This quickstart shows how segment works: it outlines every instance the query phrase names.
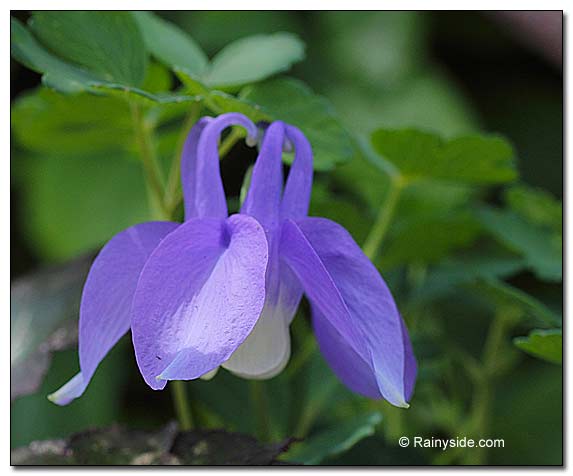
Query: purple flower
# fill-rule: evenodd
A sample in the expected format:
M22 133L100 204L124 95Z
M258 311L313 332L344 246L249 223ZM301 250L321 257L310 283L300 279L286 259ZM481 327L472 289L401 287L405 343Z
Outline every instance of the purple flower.
M319 347L335 373L351 390L371 398L384 398L396 406L406 407L414 388L416 365L407 331L386 284L345 228L329 220L307 216L312 184L312 154L309 142L297 128L280 122L271 123L265 131L250 187L240 213L229 217L219 169L218 142L222 130L234 124L246 128L249 140L257 140L258 128L243 115L233 113L200 120L190 133L183 150L181 169L185 210L185 223L152 222L136 225L116 235L102 250L93 264L84 287L80 311L79 351L81 372L49 398L63 405L82 394L100 362L115 343L131 328L138 366L147 384L154 389L163 389L169 380L186 380L211 376L220 365L241 377L262 379L275 376L285 367L290 355L289 327L304 291L312 306L312 321ZM295 159L283 188L282 153L284 147L294 147Z

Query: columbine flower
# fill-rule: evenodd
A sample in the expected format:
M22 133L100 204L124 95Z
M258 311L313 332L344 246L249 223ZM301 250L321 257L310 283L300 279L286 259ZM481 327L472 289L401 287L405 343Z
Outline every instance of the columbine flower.
M222 130L233 124L246 128L249 142L257 139L258 128L244 116L235 113L203 119L192 130L184 147L181 166L185 211L185 223L153 222L136 225L115 236L102 250L93 264L84 287L80 312L79 352L81 372L50 397L58 404L65 404L82 394L99 363L121 336L131 329L138 366L146 382L154 389L163 389L169 380L186 380L211 376L220 365L241 377L262 379L275 376L285 367L290 355L289 327L304 291L311 302L313 327L321 351L338 377L354 392L405 407L412 393L417 368L407 331L389 291L380 275L345 229L328 219L307 217L312 183L312 154L310 145L299 129L281 122L272 122L265 132L252 176L250 188L240 213L229 217L219 169L218 140ZM282 153L284 147L295 148L295 158L283 190Z

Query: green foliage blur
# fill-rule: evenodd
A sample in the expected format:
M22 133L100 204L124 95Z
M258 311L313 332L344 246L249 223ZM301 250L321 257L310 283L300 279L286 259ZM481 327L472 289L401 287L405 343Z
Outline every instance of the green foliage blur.
M169 180L190 116L238 111L258 120L281 119L301 127L313 145L316 171L310 215L326 216L345 226L374 262L390 286L410 330L419 367L416 389L408 411L356 396L343 387L320 356L310 330L308 305L303 304L293 324L293 356L284 373L255 387L223 370L212 380L186 383L198 425L249 433L274 442L293 436L305 438L282 456L282 460L309 464L356 465L498 464L559 465L563 463L562 286L562 70L537 51L527 48L495 14L408 12L199 12L148 13L15 12L12 25L11 270L14 283L32 283L37 269L66 263L98 248L121 229L166 213L181 220L180 190ZM140 378L128 335L104 360L84 396L67 407L56 407L45 398L78 370L75 347L53 346L38 388L12 401L11 447L119 422L134 428L157 429L174 417L169 391L152 392ZM78 305L60 292L27 295L12 305L12 373L22 375L20 366L36 358L37 342L56 330L60 315ZM244 178L256 156L243 145L238 131L231 131L221 143L227 154L220 165L231 208L239 207ZM505 448L479 449L400 448L400 436L435 438L504 438ZM167 191L164 204L154 200L154 187L141 160L142 141L149 140ZM32 306L45 326L21 325Z

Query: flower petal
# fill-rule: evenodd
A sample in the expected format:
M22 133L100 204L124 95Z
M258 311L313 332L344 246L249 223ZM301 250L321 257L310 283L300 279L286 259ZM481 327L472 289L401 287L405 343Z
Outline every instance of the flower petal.
M330 220L319 218L303 218L296 223L290 220L285 222L281 239L281 255L298 277L313 305L318 311L314 320L324 318L329 321L326 326L317 325L321 348L325 349L325 355L338 376L353 389L372 396L373 382L370 378L361 383L362 376L370 370L383 397L396 406L407 407L406 401L410 397L415 377L415 362L403 323L389 290L378 272L344 228ZM353 379L348 376L352 362L357 364L363 362ZM338 353L335 346L338 342L345 342L350 349L344 348Z
M373 399L379 399L383 397L378 386L371 364L367 362L351 348L345 340L314 305L312 311L313 317L312 322L315 335L321 352L325 357L334 372L345 385L353 391ZM408 334L403 319L401 319L402 335L406 356L404 364L404 386L405 400L409 401L412 395L416 376L416 362Z
M180 166L181 183L183 192L185 215L185 219L192 218L198 216L195 204L195 195L197 175L196 173L197 163L197 149L201 135L207 124L213 119L209 117L204 117L197 122L192 128L187 137L183 147Z
M285 187L281 207L281 217L295 219L303 218L307 215L310 201L313 176L313 161L312 150L310 144L302 132L297 128L293 126L287 125L286 130L287 137L295 147L295 158L289 173Z
M271 123L265 132L260 152L254 166L250 186L245 200L240 212L255 217L263 226L267 230L271 230L277 227L280 201L282 193L283 180L282 167L282 154L285 137L285 125L279 121Z
M83 290L80 311L79 336L79 352L81 372L59 390L49 397L56 403L63 405L78 397L84 392L98 365L113 346L130 328L130 310L132 300L140 273L147 259L162 239L177 228L180 224L168 222L148 222L131 227L112 238L103 248L93 262Z
M164 388L167 380L185 380L197 378L211 371L228 359L254 328L262 310L265 298L265 275L268 258L267 243L263 229L254 218L235 214L226 220L207 218L189 220L162 242L149 259L141 274L132 307L132 333L138 366L145 380L154 390Z
M381 399L381 395L371 363L366 361L349 345L345 339L330 323L320 311L317 306L312 306L312 323L314 332L321 352L334 372L345 385L353 391L360 394L373 399Z
M220 175L219 154L218 150L220 135L225 128L232 126L243 126L246 130L249 137L257 137L257 127L246 117L237 113L222 114L216 118L203 119L192 130L189 135L183 152L181 165L185 205L185 220L196 217L207 217L226 218L228 213L225 193Z

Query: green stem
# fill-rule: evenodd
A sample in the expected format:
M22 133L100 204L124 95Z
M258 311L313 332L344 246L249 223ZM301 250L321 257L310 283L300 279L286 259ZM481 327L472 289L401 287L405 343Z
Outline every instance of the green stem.
M316 341L314 335L310 334L305 337L305 338L300 348L295 356L293 356L289 365L285 371L287 376L291 378L295 376L314 353L316 349Z
M374 259L382 243L387 232L395 211L402 190L404 186L404 181L402 177L398 175L390 176L390 185L385 199L379 210L378 214L363 247L363 251L369 258Z
M253 407L253 411L256 417L256 429L259 440L264 441L269 441L271 433L271 422L268 403L263 381L257 380L250 380L250 388L251 400Z
M323 382L320 390L317 394L313 395L313 400L306 405L300 417L294 430L294 436L300 438L304 438L312 427L313 423L320 414L323 406L331 396L332 392L335 391L337 380L333 377Z
M180 168L181 156L184 144L190 130L199 118L202 107L202 103L198 102L192 104L188 114L185 120L178 138L176 147L176 151L172 159L166 187L163 200L167 210L172 213L177 206L181 197L180 182Z
M139 104L135 103L131 103L131 110L135 137L145 174L147 189L153 214L158 217L164 215L165 211L162 200L163 196L163 177L161 169L155 153L155 149L151 139L152 133L151 129L146 123L143 113Z
M221 143L219 147L219 156L222 158L228 154L233 147L237 142L239 140L243 137L243 133L242 133L240 128L233 127L231 131L227 136Z
M502 308L496 314L489 328L482 354L480 374L475 379L475 395L469 422L468 433L473 433L477 439L486 438L489 427L489 417L494 394L494 380L497 375L498 363L508 332L517 317L516 312L513 308ZM467 464L485 464L487 457L487 448L476 448L467 458Z
M193 418L186 391L185 382L181 381L172 381L170 385L172 389L172 395L176 413L179 424L182 431L192 430L194 426Z

